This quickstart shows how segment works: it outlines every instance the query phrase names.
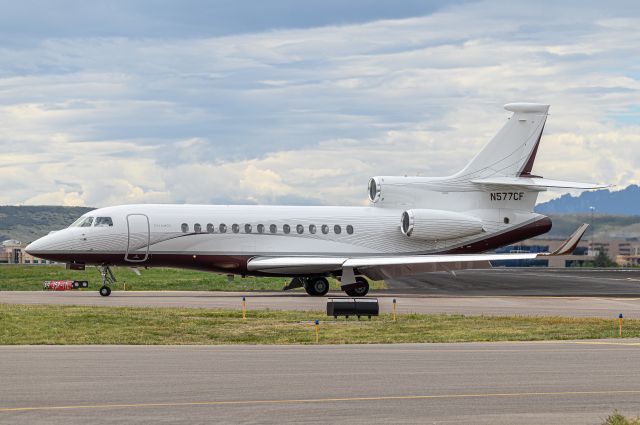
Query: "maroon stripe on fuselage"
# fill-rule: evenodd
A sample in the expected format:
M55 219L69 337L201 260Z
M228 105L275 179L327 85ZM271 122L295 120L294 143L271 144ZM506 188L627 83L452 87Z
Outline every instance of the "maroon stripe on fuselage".
M125 253L56 253L54 254L35 254L40 258L48 259L55 261L69 263L77 263L89 265L97 265L106 264L114 266L133 267L169 267L182 268L221 273L246 274L248 260L253 256L246 255L212 255L172 254L149 254L147 260L142 262L136 262L124 261Z
M495 249L500 247L518 242L549 232L552 227L552 221L548 216L526 225L512 229L503 233L492 236L485 239L468 244L443 252L447 254L466 254L479 253Z

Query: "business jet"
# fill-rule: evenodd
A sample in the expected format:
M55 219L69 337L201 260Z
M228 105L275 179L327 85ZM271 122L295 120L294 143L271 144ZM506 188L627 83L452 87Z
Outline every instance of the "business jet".
M588 225L582 225L556 252L497 254L488 251L548 232L553 224L549 218L533 211L538 194L549 188L596 189L606 185L550 180L531 173L550 105L512 102L504 107L512 113L502 128L462 170L448 177L376 176L368 181L369 206L352 207L344 206L125 205L97 209L83 215L66 229L49 234L29 244L25 251L36 257L67 263L68 268L82 270L88 265L97 266L102 278L101 296L109 296L115 279L111 266L140 268L165 266L239 275L291 277L286 289L303 287L309 295L324 296L329 289L328 277L338 277L342 289L350 296L365 296L369 289L368 279L387 279L427 272L490 267L489 261L511 259L533 259L548 255L564 255L573 252Z

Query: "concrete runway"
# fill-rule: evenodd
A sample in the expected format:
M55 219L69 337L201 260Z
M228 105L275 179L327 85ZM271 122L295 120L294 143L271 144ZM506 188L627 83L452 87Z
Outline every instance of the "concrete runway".
M542 423L597 424L615 409L627 415L638 415L640 402L640 340L611 340L607 341L385 345L332 346L0 346L0 423L63 424L180 423L411 423L538 424Z
M397 300L398 313L443 313L473 315L509 315L593 317L615 318L622 312L626 318L640 319L640 298L620 297L555 297L515 296L509 297L499 296L451 297L441 296L435 297L387 293L372 294L378 298L382 312L391 312L393 308L393 298ZM323 297L310 297L302 293L288 294L264 292L251 293L203 292L175 291L171 292L128 292L114 291L110 297L102 297L96 292L70 292L5 291L0 293L0 303L19 304L46 304L69 305L111 306L166 307L211 308L241 309L241 296L246 295L248 309L303 310L325 312L327 299ZM335 296L343 296L340 292Z
M379 298L382 312L392 312L392 300L397 299L398 312L403 313L456 313L470 315L527 315L605 317L617 317L621 312L628 318L640 318L640 269L628 270L503 268L499 269L457 272L455 277L447 273L434 273L390 282L391 289L370 294ZM285 292L250 292L244 293L222 292L165 291L161 292L129 292L115 291L107 298L100 297L96 291L74 292L8 291L0 293L0 303L49 304L109 306L191 307L239 309L242 295L247 296L248 309L270 309L326 311L326 298L308 297L303 291ZM344 296L340 292L329 295Z

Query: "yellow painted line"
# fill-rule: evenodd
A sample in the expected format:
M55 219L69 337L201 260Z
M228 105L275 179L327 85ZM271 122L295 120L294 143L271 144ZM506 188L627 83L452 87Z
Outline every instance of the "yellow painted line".
M582 344L603 345L609 345L630 346L640 346L640 342L634 342L636 343L628 342L615 342L597 341L593 342L583 341L575 341L574 344Z
M601 341L579 340L543 340L539 341L515 341L509 343L515 344L549 344L568 345L572 344L589 345L603 345L626 346L640 346L640 341L636 342L612 341ZM494 343L496 344L503 343L499 341ZM508 343L510 342L505 341L504 343Z
M491 393L446 394L436 395L412 395L356 397L330 398L296 399L266 400L207 401L195 402L136 403L126 404L107 404L85 405L19 407L12 408L8 407L0 408L0 412L37 411L58 410L97 409L122 408L176 407L201 406L253 405L268 404L328 403L337 402L370 401L411 400L447 399L470 398L530 397L541 396L578 396L640 394L640 390L611 390L609 391L574 391L540 392Z

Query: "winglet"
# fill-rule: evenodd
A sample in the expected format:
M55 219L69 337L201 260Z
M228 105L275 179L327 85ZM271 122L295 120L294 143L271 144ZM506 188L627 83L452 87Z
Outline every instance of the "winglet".
M555 256L564 255L568 255L572 254L584 234L589 226L587 223L583 223L561 246L554 251L547 255Z

